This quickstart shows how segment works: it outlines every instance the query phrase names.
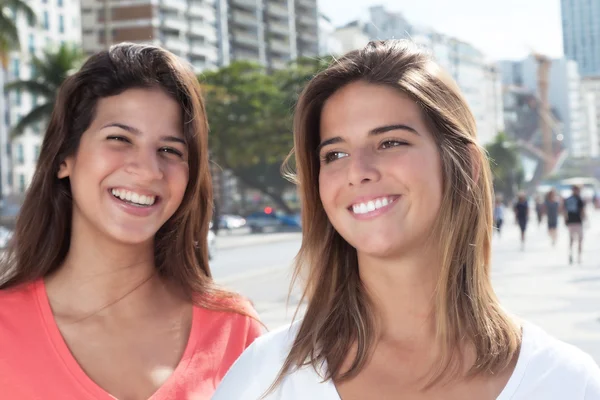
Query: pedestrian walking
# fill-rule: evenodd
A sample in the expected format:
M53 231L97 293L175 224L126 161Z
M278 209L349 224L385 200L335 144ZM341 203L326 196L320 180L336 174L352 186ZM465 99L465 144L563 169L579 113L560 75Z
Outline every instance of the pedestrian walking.
M525 242L526 232L529 216L529 205L525 193L522 192L518 194L517 201L514 206L515 217L519 227L521 236L520 235L521 250L524 250L525 246Z
M558 217L560 210L560 203L555 189L553 188L547 193L544 206L547 219L548 232L551 239L551 241L553 248L556 244L557 238L557 233Z
M577 243L578 264L582 262L582 251L584 230L583 229L583 223L585 219L585 203L580 194L580 190L579 186L575 185L572 188L572 195L564 200L564 212L565 220L569 233L569 264L573 264L573 246L576 241Z
M495 200L493 216L494 218L494 225L496 229L498 236L501 236L501 231L504 219L504 214L505 208L501 196L496 196Z
M541 225L545 211L544 208L544 202L541 196L542 195L536 195L535 202L535 207L538 225L538 226Z
M475 120L457 86L429 55L408 41L378 41L338 58L308 83L299 99L294 118L295 163L301 198L304 237L296 262L296 276L302 276L307 307L304 318L257 339L231 368L212 400L388 399L587 400L600 398L600 369L590 356L549 336L542 329L509 315L497 300L490 279L493 204L491 171L484 150L477 144Z
M124 43L90 57L80 71L66 79L60 89L42 145L36 171L17 220L13 240L0 265L0 394L1 399L35 400L40 399L142 399L163 400L209 399L230 365L261 332L249 302L219 288L212 281L208 263L207 234L211 215L212 195L208 160L207 121L196 75L174 55L157 47Z

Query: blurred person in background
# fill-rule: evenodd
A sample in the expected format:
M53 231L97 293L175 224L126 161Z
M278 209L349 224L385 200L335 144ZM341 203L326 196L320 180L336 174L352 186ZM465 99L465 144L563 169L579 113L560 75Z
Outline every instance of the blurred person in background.
M573 264L573 246L576 241L577 243L578 264L582 262L583 227L583 223L585 220L585 203L580 194L581 191L579 186L575 185L572 188L572 195L565 199L563 203L564 205L563 209L565 220L569 233L569 264Z
M589 355L552 337L538 327L508 314L501 306L492 288L490 265L493 224L492 177L485 151L477 144L475 119L453 80L426 53L407 41L370 42L365 48L345 54L311 80L299 98L294 125L295 153L304 231L301 248L296 260L296 276L305 279L304 296L308 303L303 319L257 339L233 366L217 390L214 400L244 399L327 400L381 399L584 400L600 399L600 370Z
M207 145L208 125L199 86L193 71L172 54L153 46L121 44L92 56L82 68L62 84L44 139L36 171L17 220L13 239L0 267L0 398L28 400L38 399L157 400L209 399L227 369L261 331L248 302L216 287L211 278L206 240L211 216L212 194Z
M494 221L494 225L499 236L501 236L501 231L504 219L504 215L505 209L502 197L498 195L495 198L494 208L493 215Z
M538 225L538 226L541 225L543 218L545 210L544 209L544 201L541 195L536 195L535 200L535 207Z
M558 218L560 211L561 206L555 189L553 188L547 193L544 205L545 212L547 220L548 231L551 241L553 248L556 244L557 238L557 232Z
M525 246L526 231L529 217L529 206L527 198L524 192L519 192L517 200L514 206L514 210L516 221L520 229L521 237L520 235L521 245L521 250L524 250Z

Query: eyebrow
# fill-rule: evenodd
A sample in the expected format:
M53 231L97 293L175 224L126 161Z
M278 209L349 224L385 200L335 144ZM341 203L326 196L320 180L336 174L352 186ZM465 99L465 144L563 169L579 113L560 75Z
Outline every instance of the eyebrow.
M403 130L408 131L417 135L420 135L418 131L411 127L407 125L401 124L394 124L392 125L388 125L375 128L369 131L368 136L374 136L379 135L384 133L396 130ZM344 142L345 140L338 136L322 141L317 148L317 153L320 153L323 147L333 144Z
M142 134L140 130L134 127L125 124L119 123L110 123L102 127L103 129L111 127L116 127L131 133L138 136ZM186 145L186 141L182 138L175 136L169 135L161 137L161 140L171 142L175 142L180 143Z

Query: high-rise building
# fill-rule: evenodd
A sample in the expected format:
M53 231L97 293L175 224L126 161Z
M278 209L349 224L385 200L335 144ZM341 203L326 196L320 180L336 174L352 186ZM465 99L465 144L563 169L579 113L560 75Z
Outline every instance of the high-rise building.
M272 69L282 68L290 61L299 57L310 56L317 56L319 52L319 44L318 35L319 27L316 0L220 0L219 25L220 59L223 65L238 60L250 60Z
M400 39L409 37L412 33L412 26L404 17L401 13L388 11L384 6L378 5L369 8L369 20L365 27L365 30L370 40Z
M561 6L563 37L563 43L564 53L567 59L574 60L578 63L580 76L600 75L600 1L596 0L561 0Z
M81 0L83 49L89 54L106 49L112 44L123 42L146 43L160 46L189 61L196 71L217 67L219 59L217 27L219 0L142 0L134 1L112 0Z
M81 30L79 8L79 0L27 0L27 4L36 12L38 24L31 27L22 15L17 15L16 22L20 43L20 50L11 53L8 68L2 72L0 67L1 80L5 83L15 80L26 80L31 78L35 72L31 62L33 56L43 57L43 50L57 48L63 42L79 44L81 40ZM0 119L0 168L1 190L4 197L11 195L20 196L28 186L32 178L39 153L43 134L43 126L29 128L21 135L10 141L11 128L36 105L42 103L44 99L34 97L26 92L13 92L5 95L0 103L0 109L3 115Z
M592 158L600 156L600 76L590 76L582 79L581 85L586 102L588 121L588 129L590 137L591 149L591 153L590 155Z
M452 77L456 81L474 116L477 126L478 141L484 145L493 141L495 137L499 132L504 130L503 105L503 97L501 87L501 75L497 68L488 62L483 53L468 43L426 28L413 28L413 34L412 39L421 46L430 50L436 60Z

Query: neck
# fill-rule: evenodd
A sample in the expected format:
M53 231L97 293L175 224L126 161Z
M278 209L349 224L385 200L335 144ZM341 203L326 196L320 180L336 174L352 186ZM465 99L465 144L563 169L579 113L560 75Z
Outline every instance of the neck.
M69 251L62 265L53 273L46 278L46 287L52 303L69 314L80 316L101 311L116 303L147 304L149 299L156 298L160 292L159 287L163 286L155 273L153 242L131 245L115 242L103 235L93 234L74 221L72 231Z
M358 258L360 277L374 304L378 318L378 335L380 340L390 340L409 343L414 342L432 341L435 337L435 291L440 263L432 248L413 252L409 255L387 259L380 259L359 253Z

